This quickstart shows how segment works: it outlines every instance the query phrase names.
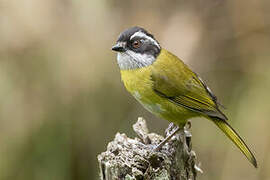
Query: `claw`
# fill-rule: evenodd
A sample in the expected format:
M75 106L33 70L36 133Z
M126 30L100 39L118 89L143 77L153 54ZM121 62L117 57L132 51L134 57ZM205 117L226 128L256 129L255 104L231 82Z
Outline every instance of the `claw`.
M155 151L159 151L167 141L171 139L180 129L177 125L177 128L169 135L160 143L154 148Z

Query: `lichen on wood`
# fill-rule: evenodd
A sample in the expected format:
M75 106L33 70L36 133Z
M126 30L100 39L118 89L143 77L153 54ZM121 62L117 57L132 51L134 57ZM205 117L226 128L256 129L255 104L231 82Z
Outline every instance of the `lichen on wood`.
M191 148L191 133L184 128L182 129L167 142L160 150L156 151L155 148L164 138L163 136L153 133L149 133L145 120L142 118L138 118L138 121L132 126L138 136L133 139L128 137L123 133L117 133L113 141L108 144L107 150L99 155L98 156L100 175L100 180L175 180L196 180L197 172L201 169L196 164L196 154ZM174 125L170 125L165 131L166 137L174 131L175 127Z

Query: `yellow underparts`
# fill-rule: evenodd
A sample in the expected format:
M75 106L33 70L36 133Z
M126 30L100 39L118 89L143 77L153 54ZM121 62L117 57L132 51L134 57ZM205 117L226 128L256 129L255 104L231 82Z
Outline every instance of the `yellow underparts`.
M158 95L153 91L153 83L151 79L152 69L154 65L149 66L137 69L129 70L121 70L121 77L124 84L126 88L135 98L137 100L149 111L159 117L167 120L176 124L181 127L184 126L187 120L188 119L195 116L199 116L201 114L196 113L185 108L177 105L169 101L169 100ZM159 59L155 60L159 62ZM153 64L157 65L157 62Z

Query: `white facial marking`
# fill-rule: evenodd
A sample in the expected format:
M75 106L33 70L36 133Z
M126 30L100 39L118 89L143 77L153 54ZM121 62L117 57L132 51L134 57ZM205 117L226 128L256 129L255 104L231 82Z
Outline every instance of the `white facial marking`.
M117 42L117 46L125 47L126 46L126 42Z
M139 37L147 39L153 43L160 49L160 47L158 43L152 38L149 36L148 36L144 33L140 31L139 31L135 33L130 37L130 41L131 40L135 37Z

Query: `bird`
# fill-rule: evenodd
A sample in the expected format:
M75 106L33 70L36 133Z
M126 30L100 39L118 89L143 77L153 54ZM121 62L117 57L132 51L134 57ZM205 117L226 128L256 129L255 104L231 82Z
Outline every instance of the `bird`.
M175 132L181 128L183 128L189 119L195 117L202 117L211 121L233 142L253 165L257 169L257 162L255 157L249 148L240 136L230 125L226 116L220 109L221 105L212 91L200 77L194 72L178 57L162 47L155 37L143 28L137 26L126 29L120 34L115 45L113 45L112 50L117 52L117 63L120 69L121 79L127 91L146 109L158 117L170 121L179 127ZM160 145L162 145L167 141L163 141ZM171 135L164 140L167 140Z

